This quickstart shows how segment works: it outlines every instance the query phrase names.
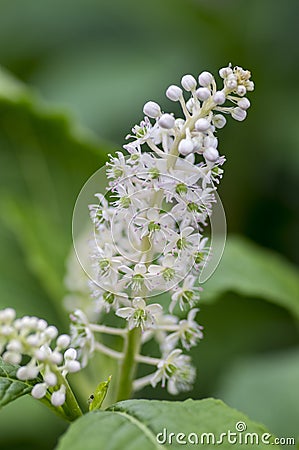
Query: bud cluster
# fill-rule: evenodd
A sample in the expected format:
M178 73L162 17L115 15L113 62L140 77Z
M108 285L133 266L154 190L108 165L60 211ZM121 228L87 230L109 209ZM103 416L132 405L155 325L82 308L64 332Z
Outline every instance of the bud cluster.
M251 102L244 95L255 88L248 71L230 65L218 71L223 83L218 89L212 73L204 71L196 78L189 74L182 77L181 86L171 85L166 89L166 96L169 100L180 103L183 117L175 117L173 113L163 112L159 104L153 101L146 102L143 109L145 116L141 123L134 126L127 138L132 140L123 147L129 153L126 157L119 150L107 163L107 175L109 182L106 195L96 194L97 202L89 206L90 216L94 226L94 235L91 240L92 282L90 282L95 313L100 313L101 324L92 322L83 311L76 311L72 316L72 332L76 347L80 349L82 365L96 349L122 360L123 355L96 342L94 332L125 335L138 327L142 332L142 343L154 337L160 347L161 357L156 359L136 354L135 361L156 366L156 371L148 376L134 382L135 390L149 383L154 386L161 381L163 386L168 380L168 390L173 393L190 389L196 373L190 362L190 357L182 353L198 343L203 336L202 329L195 320L200 291L198 284L199 273L206 264L211 250L203 233L216 200L216 186L223 174L222 166L226 159L219 154L217 132L226 125L225 115L230 115L239 122L245 119ZM111 312L125 320L123 328L114 330L104 325L104 315ZM151 298L166 291L171 294L167 306L151 302ZM179 320L179 310L189 311L186 319Z
M69 348L71 340L70 336L66 334L58 335L58 329L54 326L49 326L45 320L32 316L25 316L16 319L15 309L9 308L0 311L0 354L5 362L16 365L20 365L17 371L17 378L22 381L36 379L40 373L42 377L42 382L35 384L31 392L32 396L38 399L43 398L48 391L51 396L51 403L55 406L61 406L65 401L66 387L63 382L67 374L79 371L81 367L80 363L77 359L77 351L73 348ZM23 363L25 355L26 363Z

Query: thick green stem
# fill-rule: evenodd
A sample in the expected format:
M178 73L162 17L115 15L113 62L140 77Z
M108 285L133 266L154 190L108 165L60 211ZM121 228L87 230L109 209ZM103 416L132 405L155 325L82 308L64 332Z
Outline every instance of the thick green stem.
M117 402L123 400L130 398L132 391L132 386L134 378L136 368L136 364L135 357L139 352L141 341L141 328L139 327L133 329L128 332L125 343L125 347L124 356L120 369L120 374L118 384Z

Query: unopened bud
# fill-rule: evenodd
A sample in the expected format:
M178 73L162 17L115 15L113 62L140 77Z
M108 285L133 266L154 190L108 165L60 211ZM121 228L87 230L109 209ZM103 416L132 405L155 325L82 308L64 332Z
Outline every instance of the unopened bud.
M224 92L222 91L218 91L214 94L213 98L214 102L218 105L223 105L221 104L225 103L226 97Z
M58 407L63 405L66 397L65 394L66 389L64 385L62 385L58 391L54 391L51 397L51 402L53 406Z
M218 150L213 147L209 147L204 151L203 155L206 160L210 162L214 162L219 158L219 154Z
M39 383L34 386L31 392L31 394L34 398L39 399L43 398L46 394L47 390L47 386L46 383Z
M195 129L200 132L202 132L207 131L210 127L210 123L207 119L201 118L197 120L195 124Z
M199 75L198 80L200 85L205 87L210 85L214 79L212 74L210 72L204 71Z
M238 105L241 109L246 110L250 107L250 102L247 98L243 98L238 101Z
M161 116L158 122L161 128L168 129L170 129L174 127L175 123L175 118L170 114L166 113Z
M173 101L178 101L182 95L182 89L179 87L175 85L170 85L166 91L166 97Z
M178 147L179 153L185 156L193 152L193 147L194 149L193 143L191 139L182 139Z
M197 83L195 78L191 75L186 75L182 77L181 82L182 86L186 91L190 91L195 90Z
M231 115L234 119L238 121L242 121L246 118L247 114L247 112L243 109L239 108L241 107L237 107L232 109Z
M210 96L211 94L209 89L205 87L201 87L203 88L198 88L196 91L196 95L199 100L203 101L207 100Z
M62 349L63 349L69 346L71 340L70 336L66 334L63 334L58 337L56 342L58 347Z
M161 111L160 107L156 102L150 101L144 105L143 110L144 114L151 118L156 118L160 116L161 115Z
M234 72L232 71L231 67L224 67L219 70L219 74L222 79L223 77L223 79L228 77L228 76Z

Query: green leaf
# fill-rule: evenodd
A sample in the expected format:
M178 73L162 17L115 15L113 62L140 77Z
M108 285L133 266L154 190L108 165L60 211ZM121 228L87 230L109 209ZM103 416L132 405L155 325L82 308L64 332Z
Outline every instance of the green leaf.
M97 387L94 393L91 397L91 401L89 405L89 411L92 411L100 408L106 396L109 385L111 380L111 376L110 376L107 381L103 382L100 383Z
M2 261L0 275L0 284L5 285L4 294L1 298L1 307L9 305L16 307L20 305L20 297L26 297L27 308L33 312L44 309L47 317L51 316L49 305L49 298L52 303L52 316L55 310L57 318L61 313L61 299L64 293L63 280L65 269L64 264L71 245L71 228L72 212L76 198L83 184L94 171L105 162L108 145L98 141L92 133L82 128L64 112L58 111L48 106L31 90L11 76L6 70L0 68L0 149L1 155L0 180L0 244L2 251ZM26 273L26 282L23 289L18 289L15 281L23 277ZM21 247L23 254L19 252L17 245ZM31 295L25 294L31 290Z
M16 376L17 371L19 366L14 365L4 362L0 356L0 408L19 398L26 394L30 393L33 387L36 383L41 382L41 379L37 379L24 381L19 380Z
M247 433L256 433L259 437L268 432L263 426L251 421L242 413L230 408L219 400L211 399L196 401L190 399L183 402L176 402L140 400L131 400L118 403L105 411L98 410L87 414L73 423L58 444L57 450L92 450L99 448L114 450L135 450L175 449L180 449L183 445L177 442L176 437L181 440L196 439L194 432L201 439L213 439L213 436L201 435L205 433L214 433L216 439L219 439L220 434L230 430L235 433L237 422L243 422L247 428ZM237 448L234 444L228 442L224 437L221 447L225 450ZM255 450L267 448L266 444L260 442L259 446L255 443L249 447ZM184 448L195 448L194 444L188 442ZM237 434L243 436L246 432L241 432ZM175 433L175 437L171 437L169 433ZM206 448L215 448L212 444ZM160 443L156 440L159 433L159 437ZM173 443L168 443L171 438ZM178 434L183 432L185 436ZM167 442L163 442L165 436Z
M202 296L202 302L211 301L216 299L225 292L231 291L243 295L264 299L285 308L299 319L299 271L281 256L271 251L261 247L243 238L234 236L229 236L222 259L218 268L208 281L203 285L204 289Z

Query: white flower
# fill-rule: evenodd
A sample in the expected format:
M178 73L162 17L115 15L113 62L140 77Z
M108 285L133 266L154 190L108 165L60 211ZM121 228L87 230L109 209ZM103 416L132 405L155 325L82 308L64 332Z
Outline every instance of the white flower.
M122 258L114 255L117 251L113 245L106 243L103 248L97 247L94 254L92 255L93 263L93 267L95 268L99 281L103 277L115 279L117 277L118 269L122 262Z
M165 254L171 251L174 252L178 252L187 251L195 246L197 246L199 241L200 237L198 233L194 233L195 229L191 226L187 226L182 229L179 233L172 233L164 250Z
M147 236L151 237L159 241L159 239L165 239L165 234L167 234L173 223L173 218L168 214L160 214L157 208L150 208L146 211L145 218L138 214L134 219L134 223L139 227L140 233L140 237L141 239Z
M126 265L119 266L119 270L124 273L123 277L121 281L125 283L127 287L131 287L132 291L137 293L141 291L144 287L150 289L151 287L149 274L148 274L146 265L141 263L135 265L133 269Z
M182 350L178 349L174 349L172 352L167 355L164 359L159 362L157 371L154 375L151 381L152 386L154 387L161 381L164 388L167 380L167 387L169 392L174 395L182 391L182 392L190 390L194 381L195 377L195 370L190 364L190 357L182 354Z
M99 200L99 204L93 204L89 205L90 216L92 221L99 230L101 225L104 221L110 221L113 213L113 208L110 207L107 200L106 199L102 194L95 194L95 195Z
M156 316L161 313L162 306L158 304L153 304L147 305L143 298L135 298L132 303L132 307L127 307L121 308L116 311L116 315L120 317L125 318L129 323L129 329L132 329L136 327L140 327L144 330L148 329L154 325L156 320Z
M80 310L76 310L70 315L71 323L71 340L72 346L76 348L78 352L78 358L80 359L82 368L86 366L89 359L93 354L95 346L95 340L93 332L90 329L88 320L84 313Z
M148 266L148 271L153 277L157 275L159 280L155 281L155 287L161 283L166 285L173 282L178 280L182 276L182 272L184 272L184 268L182 264L182 260L173 256L174 255L166 254L162 259L160 265L156 264L152 264Z
M187 319L181 320L178 325L178 330L173 333L169 334L166 339L167 344L170 348L174 348L177 344L180 339L183 347L189 350L191 347L196 345L198 341L203 338L202 326L198 325L196 321L194 320L196 315L199 310L196 308L190 310L188 314Z
M188 275L185 279L182 286L179 286L174 289L174 292L171 297L172 300L170 304L169 311L172 313L177 302L179 302L179 305L182 310L187 306L193 306L199 299L198 288L195 290L194 285L196 280L194 276Z

